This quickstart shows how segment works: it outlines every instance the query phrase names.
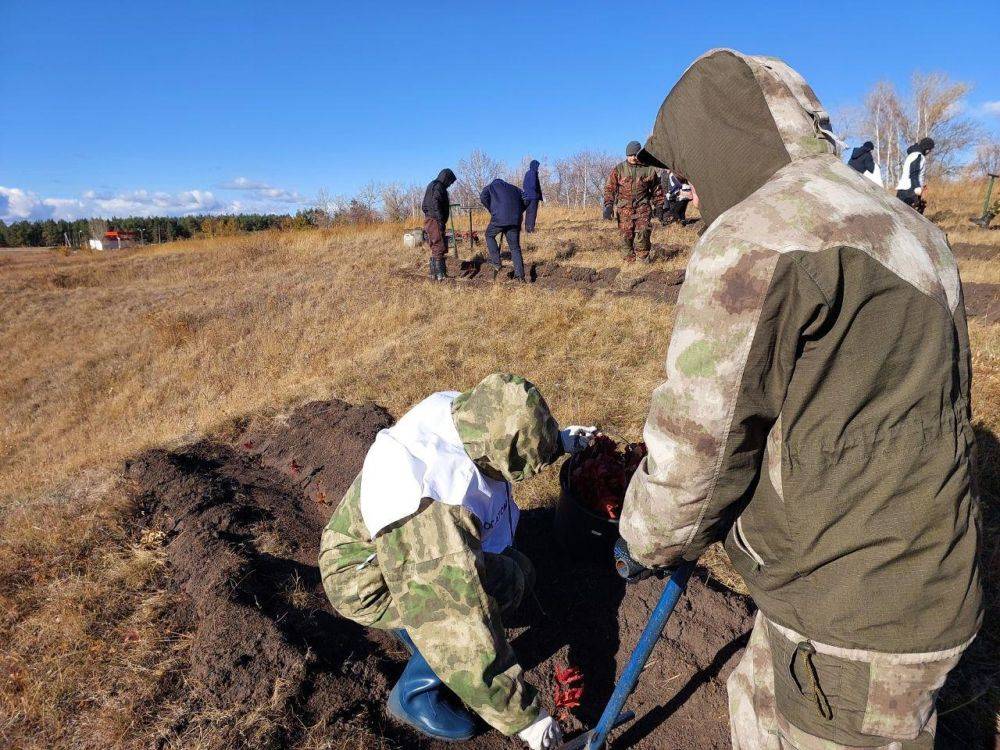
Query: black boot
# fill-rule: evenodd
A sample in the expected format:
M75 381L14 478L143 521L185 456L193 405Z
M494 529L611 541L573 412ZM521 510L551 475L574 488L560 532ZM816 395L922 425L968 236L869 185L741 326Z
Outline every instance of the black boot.
M441 281L447 278L445 259L441 258L432 257L430 263L430 275L433 280L437 281Z

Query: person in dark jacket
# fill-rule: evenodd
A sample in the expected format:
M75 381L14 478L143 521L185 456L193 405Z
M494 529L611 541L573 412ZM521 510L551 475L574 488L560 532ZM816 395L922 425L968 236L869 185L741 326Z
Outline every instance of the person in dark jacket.
M862 146L855 148L848 162L848 166L862 174L869 172L874 172L875 166L875 161L873 156L874 144L870 141L866 141Z
M431 181L426 188L422 204L422 210L425 217L424 230L431 250L430 263L430 277L439 281L447 277L445 262L446 246L445 231L450 212L450 199L447 190L457 179L453 171L446 168L441 171L435 180Z
M538 171L540 164L537 160L532 160L523 180L523 189L524 197L527 203L525 214L524 228L527 233L534 233L539 204L543 199Z
M903 164L899 181L897 185L896 196L905 203L922 214L926 206L926 173L927 157L936 144L932 138L926 137L907 148L907 156Z
M689 222L686 218L686 210L692 198L691 186L685 179L668 169L661 173L661 186L665 196L661 221L665 226L675 221L684 226L696 220Z
M496 241L496 236L501 233L506 237L514 268L514 279L525 282L523 260L519 240L522 217L526 207L525 196L519 188L501 179L496 179L483 189L480 197L482 203L491 214L491 219L486 231L486 240L489 256L489 262L494 271L494 279L498 275L501 267L501 260L499 247Z

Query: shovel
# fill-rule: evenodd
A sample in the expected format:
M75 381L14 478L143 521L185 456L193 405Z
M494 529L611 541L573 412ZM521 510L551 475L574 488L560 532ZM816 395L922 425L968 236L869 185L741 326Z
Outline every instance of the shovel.
M614 690L604 710L596 727L561 745L557 750L603 750L608 734L616 727L634 718L634 711L621 712L627 699L634 689L649 657L668 619L684 591L694 568L694 562L685 562L678 567L670 577Z

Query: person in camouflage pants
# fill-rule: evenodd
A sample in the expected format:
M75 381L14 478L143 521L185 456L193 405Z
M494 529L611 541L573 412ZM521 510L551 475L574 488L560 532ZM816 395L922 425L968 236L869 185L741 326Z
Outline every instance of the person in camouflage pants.
M411 409L395 426L381 432L365 460L365 464L323 531L319 562L323 585L334 608L343 616L365 626L396 631L414 655L389 698L389 711L429 736L453 740L472 736L473 723L460 707L451 706L439 686L429 701L407 694L408 672L423 665L420 685L443 685L489 724L506 735L518 735L535 750L554 746L560 735L558 726L540 707L536 691L526 681L504 631L502 615L516 608L534 584L534 571L528 558L511 547L519 510L512 501L510 483L527 479L553 463L562 453L580 451L590 440L591 428L560 428L537 388L521 377L494 373L467 393L435 393Z
M653 206L661 206L664 200L664 195L657 170L653 167L641 164L637 158L642 146L633 140L626 146L626 160L615 166L608 176L604 192L604 218L610 220L617 213L623 256L627 261L633 261L638 257L643 260L652 261L650 240L652 229Z
M974 477L975 436L971 425L969 340L959 274L943 232L840 161L827 115L808 84L781 60L715 49L697 60L668 94L644 149L653 161L689 177L708 228L691 252L666 358L666 379L654 392L643 436L650 452L630 482L619 525L633 560L649 568L669 568L681 560L695 560L713 542L722 540L733 563L760 609L748 648L728 682L732 741L737 750L840 750L859 747L904 750L934 746L936 693L980 628L983 610L978 558L980 513Z

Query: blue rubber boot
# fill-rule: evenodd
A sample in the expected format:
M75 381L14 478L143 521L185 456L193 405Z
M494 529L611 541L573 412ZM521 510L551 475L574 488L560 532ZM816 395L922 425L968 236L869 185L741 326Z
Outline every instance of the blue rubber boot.
M472 715L463 708L452 705L446 700L447 689L426 662L405 630L397 630L393 633L399 638L412 655L399 679L389 694L388 710L398 720L407 724L426 736L443 741L462 741L470 739L475 733L475 721Z

